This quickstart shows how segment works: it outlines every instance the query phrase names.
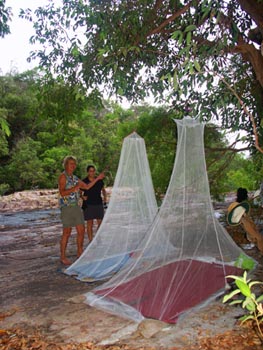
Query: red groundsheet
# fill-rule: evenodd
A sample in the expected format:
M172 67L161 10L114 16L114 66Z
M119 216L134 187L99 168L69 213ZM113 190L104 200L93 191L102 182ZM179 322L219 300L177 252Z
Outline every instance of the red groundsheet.
M144 317L156 319L170 323L175 323L181 313L195 306L204 301L216 292L225 287L225 276L222 264L208 263L196 260L185 260L172 263L143 274L129 281L118 286L114 290L107 289L96 291L96 294L103 295L106 293L108 298L116 300L125 303L141 312ZM232 274L237 275L243 274L240 269L230 266L225 266L225 271L226 275Z

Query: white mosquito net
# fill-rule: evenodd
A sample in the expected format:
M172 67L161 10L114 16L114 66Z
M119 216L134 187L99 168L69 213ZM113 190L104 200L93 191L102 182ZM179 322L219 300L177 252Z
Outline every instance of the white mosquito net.
M118 271L125 265L144 237L146 232L157 213L158 209L154 192L144 139L134 132L124 139L117 172L112 190L111 198L102 223L93 240L83 253L80 258L67 269L65 273L71 275L76 275L78 279L85 281L90 282L107 278Z
M105 283L86 294L86 302L90 305L139 322L146 317L160 320L174 324L182 313L209 300L223 290L226 284L226 274L239 274L243 271L234 265L242 252L216 218L211 202L205 160L203 140L204 124L187 117L182 120L176 120L178 135L176 158L169 186L160 210L140 245L136 249L122 270Z

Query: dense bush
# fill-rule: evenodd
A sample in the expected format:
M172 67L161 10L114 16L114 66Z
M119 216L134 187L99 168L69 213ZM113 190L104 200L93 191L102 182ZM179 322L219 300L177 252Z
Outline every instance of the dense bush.
M18 75L0 76L0 107L1 117L7 121L11 132L10 137L1 130L0 137L0 172L1 194L13 191L35 188L53 188L57 186L57 178L62 169L62 159L69 154L75 155L78 160L77 176L84 177L87 164L94 163L99 172L107 168L106 185L112 185L118 164L123 138L135 130L145 139L155 189L158 194L164 193L168 185L175 157L177 131L173 119L184 117L181 113L164 107L154 107L147 105L135 106L127 110L114 103L104 101L96 94L86 95L80 86L70 86L60 81L43 82L40 76L34 70ZM211 193L218 199L224 192L235 191L238 186L246 187L250 190L256 189L260 181L261 163L247 159L230 151L226 151L228 145L227 141L219 129L211 125L205 128L205 137L206 157Z

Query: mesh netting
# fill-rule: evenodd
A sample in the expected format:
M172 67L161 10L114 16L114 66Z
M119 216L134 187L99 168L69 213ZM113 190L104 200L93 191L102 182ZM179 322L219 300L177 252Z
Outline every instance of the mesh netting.
M158 210L154 192L144 140L136 133L134 132L124 139L118 168L108 208L106 211L103 221L93 240L78 260L68 268L65 272L70 275L76 275L78 279L86 281L93 281L108 278L123 267L140 244L147 230L155 217Z
M211 202L205 160L203 140L204 124L188 117L182 120L177 120L178 139L176 157L173 171L168 189L159 212L144 238L136 249L130 256L124 268L107 282L86 294L87 303L91 305L139 322L145 317L157 319L167 322L175 323L180 314L209 300L223 290L226 284L226 274L240 274L241 270L234 266L236 261L242 252L216 218Z

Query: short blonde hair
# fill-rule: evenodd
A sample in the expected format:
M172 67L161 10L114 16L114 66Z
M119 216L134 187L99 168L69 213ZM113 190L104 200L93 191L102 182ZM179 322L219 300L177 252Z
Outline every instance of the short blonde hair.
M70 156L66 156L63 160L63 163L62 164L64 169L66 168L67 164L70 160L73 160L77 165L77 160L74 156L68 155Z

